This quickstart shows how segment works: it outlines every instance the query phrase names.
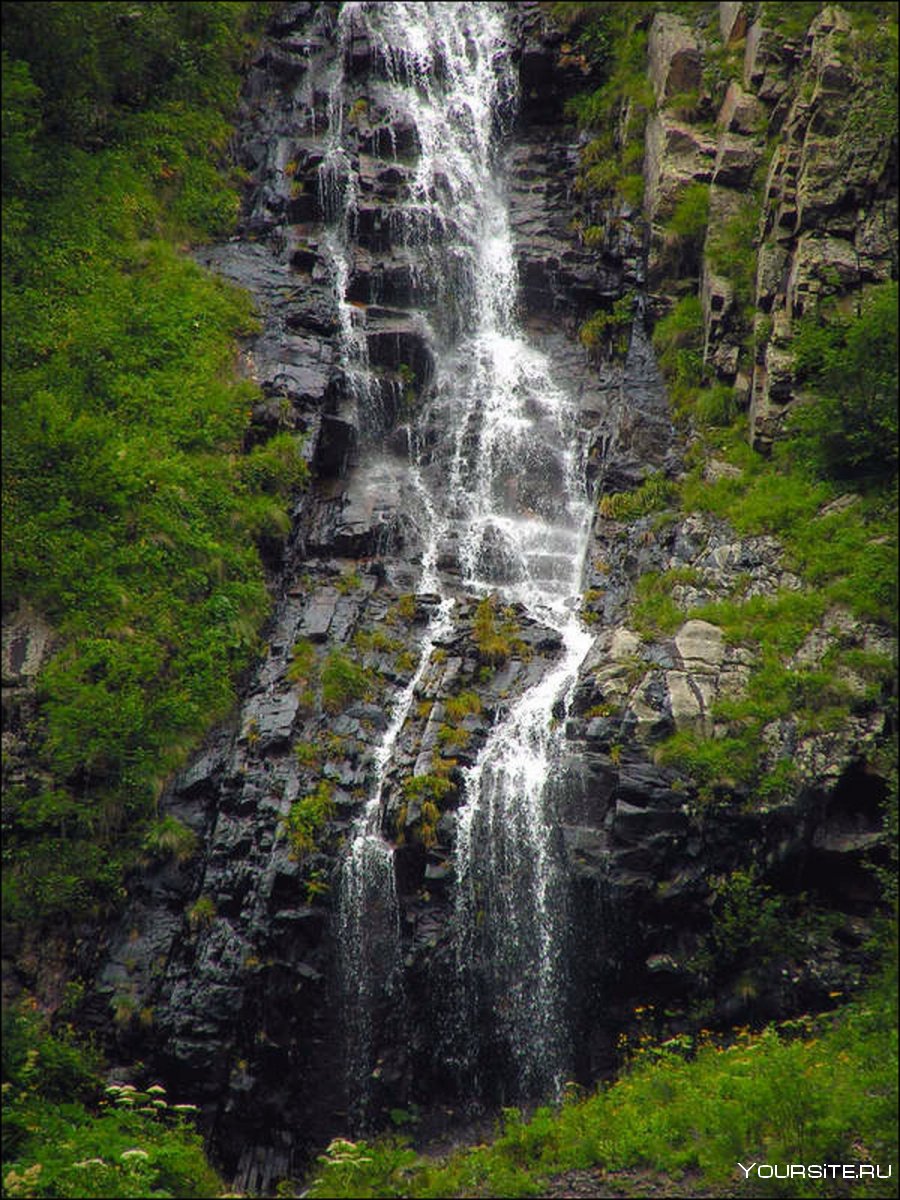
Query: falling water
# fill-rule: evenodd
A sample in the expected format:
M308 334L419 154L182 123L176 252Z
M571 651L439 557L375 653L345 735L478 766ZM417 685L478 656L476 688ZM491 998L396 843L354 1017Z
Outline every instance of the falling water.
M475 765L467 771L454 848L457 884L453 927L458 974L457 1021L447 1033L447 1063L470 1090L477 1091L487 1043L505 1065L503 1087L508 1098L534 1096L559 1086L566 1068L565 973L566 890L559 835L544 786L553 767L557 718L590 639L579 626L576 608L590 516L573 401L552 377L547 360L526 341L516 320L517 272L500 174L499 150L515 90L501 4L441 3L344 4L338 21L339 39L363 23L378 60L381 93L415 125L419 150L410 178L409 200L391 211L393 243L414 247L422 292L438 298L430 308L428 336L436 357L435 377L412 440L411 481L420 498L423 562L420 588L444 597L423 642L419 668L395 704L380 752L372 795L351 836L340 888L340 938L348 1017L351 1093L361 1094L372 1067L372 1010L379 997L402 986L398 914L390 848L379 832L385 773L434 643L449 631L460 580L446 581L437 567L439 550L455 549L463 591L474 596L495 595L557 633L563 648L561 658L498 720ZM336 286L346 283L346 248L354 230L355 189L335 180L348 166L337 114L322 181L330 196ZM352 319L346 318L347 365L364 368ZM340 73L334 82L335 110L346 100Z

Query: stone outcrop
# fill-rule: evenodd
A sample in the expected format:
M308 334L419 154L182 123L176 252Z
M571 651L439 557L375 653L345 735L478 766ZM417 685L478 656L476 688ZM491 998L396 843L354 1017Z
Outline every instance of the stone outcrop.
M765 182L759 268L755 285L758 310L769 315L771 334L758 349L753 375L750 415L754 443L764 448L778 435L794 393L792 368L786 351L794 321L820 304L857 293L869 284L888 280L896 270L897 253L896 188L896 140L863 115L869 105L876 112L879 103L853 63L850 21L839 7L825 8L811 24L782 104L784 111L782 135ZM764 41L764 31L758 31L756 41ZM760 85L758 96L768 99Z
M710 138L705 126L676 116L667 107L675 89L665 83L683 61L702 63L702 49L685 23L669 14L657 14L650 32L648 65L660 109L647 126L645 164L645 212L652 225L648 275L652 291L676 291L680 281L673 278L664 225L690 183L710 183L710 210L707 243L701 266L701 295L704 307L704 359L719 380L735 388L737 403L750 409L752 443L763 450L777 437L796 392L790 347L796 321L825 302L841 301L896 272L896 138L863 113L880 111L886 100L874 94L857 65L856 38L847 15L837 6L822 9L802 40L783 39L757 19L748 25L748 6L722 3L719 10L722 39L737 52L744 45L741 79L732 78L716 110L716 137ZM716 244L736 221L741 223L740 239L758 246L753 301L757 312L751 361L749 297L736 304L729 285L715 269ZM780 133L773 152L765 148L773 132ZM712 95L703 95L698 113L713 101ZM699 65L690 78L702 79Z
M648 73L658 105L662 107L675 96L699 90L702 80L702 60L699 46L695 33L676 13L660 12L655 15L649 33L647 50L648 58Z

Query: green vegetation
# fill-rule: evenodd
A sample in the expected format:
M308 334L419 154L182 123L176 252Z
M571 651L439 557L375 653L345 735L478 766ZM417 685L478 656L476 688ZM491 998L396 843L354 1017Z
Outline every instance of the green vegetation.
M321 780L312 792L294 802L283 824L291 849L293 858L301 859L314 851L322 834L328 823L333 819L336 810L333 795L333 786L326 780Z
M646 35L642 20L656 7L650 4L649 3L586 4L555 3L551 10L554 17L574 40L574 49L583 53L605 69L609 78L594 92L574 97L567 105L567 112L582 127L596 134L582 151L578 187L584 196L621 200L633 208L639 208L643 198L643 177L641 169L644 127L653 103L653 93L645 73Z
M620 521L629 521L670 507L677 502L678 488L662 474L654 473L649 475L638 488L630 492L611 493L601 496L598 507L600 514L605 518Z
M236 675L249 662L268 603L258 545L275 544L289 528L285 502L306 476L296 439L286 433L242 456L256 389L235 377L236 336L254 328L247 299L202 271L175 247L227 233L239 207L235 182L219 171L250 27L265 6L223 3L19 3L4 6L3 137L4 607L27 601L53 624L61 647L40 676L38 720L31 730L29 754L45 781L9 789L4 810L4 902L7 919L74 916L118 902L123 873L150 847L148 825L161 784L211 723L229 711Z
M687 295L678 301L667 315L658 321L653 332L653 345L657 353L659 363L667 382L671 401L676 419L684 420L696 401L704 377L703 356L703 342L704 336L702 303L697 295Z
M398 840L402 840L410 809L414 807L418 809L418 816L415 828L416 835L426 848L430 848L437 843L436 827L441 815L442 805L446 799L456 789L447 775L455 764L454 760L442 760L435 756L432 773L413 775L404 780L402 788L403 801L397 815L396 825Z
M709 185L700 183L694 183L687 186L681 194L671 216L664 226L667 241L670 247L669 256L672 260L669 270L673 277L679 279L689 275L698 276L701 256L709 218Z
M173 815L168 814L151 824L145 836L143 844L144 851L149 857L156 858L174 857L179 862L187 861L196 853L198 846L198 839L195 832Z
M44 1018L27 1002L3 1015L3 1194L12 1197L207 1197L224 1194L224 1185L205 1160L201 1138L192 1125L195 1106L170 1103L158 1083L141 1091L129 1084L104 1085L101 1057L88 1047L79 1044L66 1027L51 1033Z
M362 588L362 578L356 569L349 569L341 574L335 581L334 585L339 594L345 595Z
M355 701L370 697L374 691L375 677L374 672L362 666L340 650L334 649L326 656L321 670L322 704L324 711L333 715L339 713Z
M481 700L478 694L472 691L465 691L447 699L444 706L448 720L457 723L470 715L480 715L482 707Z
M872 484L896 477L898 424L897 405L898 372L897 366L898 285L894 281L872 290L852 318L836 314L811 316L802 322L793 343L798 380L814 394L814 399L796 412L791 424L793 456L811 470L828 478Z
M743 1027L722 1040L703 1030L696 1038L679 1034L660 1044L648 1032L621 1046L627 1062L617 1081L584 1099L574 1085L560 1108L541 1107L526 1121L517 1109L509 1109L493 1143L458 1152L441 1161L420 1158L396 1137L375 1143L335 1141L321 1157L308 1193L312 1197L545 1196L545 1179L561 1172L598 1167L610 1173L639 1167L677 1178L687 1171L698 1172L697 1184L709 1190L734 1185L737 1161L778 1163L861 1162L887 1164L897 1162L896 971L894 966L867 995L831 1017L803 1017L753 1033ZM821 1180L755 1180L753 1195L811 1197L823 1195ZM884 1180L856 1183L853 1195L873 1198L883 1195ZM731 907L739 924L748 888L733 880L729 893L742 894Z
M188 922L192 930L196 931L208 927L216 917L217 913L215 903L210 896L202 895L188 907L187 913Z
M485 597L477 606L473 627L472 636L482 662L494 666L500 665L510 657L513 649L509 634L510 630L503 625L498 624L496 613L496 597Z
M647 638L673 633L685 621L685 610L674 601L671 593L675 587L681 585L695 585L701 581L700 573L690 567L673 569L663 573L645 572L636 583L634 605L632 611L631 622L634 628Z
M630 339L630 331L634 318L634 297L630 294L626 294L615 301L609 311L599 310L581 325L579 332L579 340L595 359L599 359L604 352L608 355L624 356L627 352Z
M718 412L703 407L720 404L715 389L693 390L683 385L695 366L699 301L683 300L656 328L654 340L675 399L689 397L693 407L685 409L699 437L691 451L695 465L679 488L681 508L726 518L740 536L773 535L784 546L784 564L802 579L802 589L749 598L739 594L689 611L674 603L670 592L675 576L647 576L638 583L634 623L647 637L670 633L690 614L721 626L728 640L752 648L755 661L744 694L714 706L713 717L727 732L713 739L682 730L657 749L660 759L684 768L700 785L702 798L710 798L717 785L741 785L760 803L788 792L794 781L789 763L777 764L774 771L760 779L759 764L765 727L778 719L793 718L801 735L840 728L848 716L890 699L894 666L887 658L863 657L853 683L846 678L852 648L837 644L809 671L788 662L832 607L845 608L858 618L895 627L897 607L896 472L897 380L897 284L872 288L854 316L811 316L801 324L794 346L797 371L809 397L790 422L788 435L767 460L749 449L740 417L725 426L730 410L724 395ZM714 452L739 470L710 483L705 476L706 458ZM848 482L858 489L846 503L830 506ZM628 495L609 499L639 515Z
M306 639L301 639L292 647L291 660L286 677L298 687L302 710L310 714L320 710L330 715L338 715L355 701L370 698L374 695L379 678L377 671L361 662L347 652L334 648L320 661L315 645ZM384 650L396 643L378 631L372 633L361 631L354 637L353 650L358 657L375 650ZM297 747L302 762L311 751Z

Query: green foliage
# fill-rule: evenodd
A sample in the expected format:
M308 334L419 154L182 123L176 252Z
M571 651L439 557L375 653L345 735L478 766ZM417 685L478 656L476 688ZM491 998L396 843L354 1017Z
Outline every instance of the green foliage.
M326 780L321 780L312 792L294 802L283 824L294 858L302 858L316 850L321 833L334 816L336 811L333 795L333 786Z
M285 436L241 456L256 389L234 377L235 339L255 327L247 299L177 252L171 241L227 233L237 210L238 194L215 166L230 133L226 118L236 97L246 24L260 7L243 4L18 3L4 7L3 506L7 518L3 570L5 603L26 600L53 623L63 648L42 672L31 756L53 781L49 790L18 793L7 830L5 895L14 919L91 910L118 900L122 873L140 857L160 783L233 700L233 681L250 660L269 601L254 538L282 537L288 526L286 501L305 478L293 439Z
M358 590L362 587L362 578L356 569L351 569L342 573L335 581L334 585L339 594L346 595Z
M326 656L321 669L322 705L325 712L333 715L342 711L350 704L357 700L368 698L373 693L375 678L373 672L362 666L338 649L334 649Z
M714 273L725 278L733 289L736 316L740 323L740 330L743 336L749 336L754 295L758 240L758 228L761 210L761 200L755 189L742 196L739 208L728 218L712 225L706 249L709 265Z
M611 310L598 310L579 328L579 339L584 347L597 358L603 350L622 357L627 351L630 338L630 331L634 318L634 297L630 294L626 294L613 303Z
M785 953L789 946L792 930L785 915L785 898L773 894L767 886L758 881L753 868L746 870L736 870L712 881L713 922L712 937L716 951L716 962L721 968L752 962L756 968Z
M301 766L308 768L314 768L318 767L320 759L320 752L318 746L309 742L300 742L295 744L294 751Z
M496 613L496 598L487 596L478 604L473 625L472 636L482 662L496 666L506 661L512 653L512 646L508 632L498 624Z
M455 723L460 721L469 715L479 715L482 708L481 700L478 694L472 691L465 691L447 699L444 706L446 714L449 720Z
M198 845L198 838L193 830L171 814L167 814L151 824L144 838L143 847L145 854L155 858L173 857L180 862L185 862L195 855Z
M392 637L381 629L360 630L354 635L353 642L354 648L361 653L381 653L393 655L399 654L403 649L404 644L400 639Z
M287 679L301 687L307 686L316 677L318 670L317 654L315 645L307 639L301 639L292 647L291 656L291 661L286 673Z
M14 1197L208 1197L222 1194L225 1186L205 1160L201 1139L190 1123L195 1106L170 1104L161 1085L153 1085L143 1092L128 1084L102 1086L102 1061L95 1051L76 1042L70 1031L64 1028L51 1033L46 1022L28 1002L3 1014L3 1195Z
M630 492L610 493L601 497L598 507L601 516L612 520L629 521L672 506L678 500L678 487L659 473L649 474L638 488Z
M718 383L701 389L697 392L692 412L695 424L701 428L727 428L732 425L738 413L733 387Z
M793 344L798 381L816 393L815 398L796 410L791 425L793 455L811 470L830 478L870 483L883 481L896 475L898 420L898 285L894 281L873 289L854 317L824 319L812 315L801 323Z
M402 835L402 828L407 822L407 814L415 807L419 808L416 825L416 835L426 848L430 848L437 843L436 827L441 815L443 801L454 791L454 786L446 772L455 764L455 760L442 760L435 754L433 769L430 773L410 776L405 779L402 786L403 803L398 814L398 830Z
M404 780L403 787L403 796L407 802L431 802L439 805L453 789L452 783L445 777L436 773L413 775Z
M677 568L663 573L646 572L638 579L635 590L635 599L630 618L634 628L646 637L673 633L686 619L685 610L672 598L672 590L679 585L694 585L701 581L700 573L691 568Z
M212 898L206 895L201 895L189 907L187 911L187 918L191 929L195 931L208 927L216 917L217 913L215 903Z
M653 105L653 93L646 75L646 33L643 20L652 10L652 5L637 3L553 5L556 19L578 33L575 47L595 64L603 67L609 78L593 93L577 95L567 102L567 113L583 128L599 131L598 135L583 151L578 186L579 191L602 196L617 196L631 207L638 208L643 200L644 180L639 168L643 155L643 136L647 115ZM620 130L620 118L625 120Z
M667 231L677 237L697 241L705 236L709 218L709 185L702 183L692 183L687 186L680 196L674 210L665 227Z
M703 378L703 312L699 296L689 295L682 298L667 315L659 320L653 332L653 344L658 356L659 363L667 382L672 402L676 412L685 411L696 397Z
M5 5L3 39L10 58L28 62L32 78L41 90L42 121L47 135L91 149L116 142L122 135L121 126L131 113L186 101L194 105L228 109L237 101L237 69L245 49L243 31L254 6L244 3L157 3L136 9L124 0L66 3L45 4L22 0Z
M410 1150L404 1138L383 1139L373 1146L363 1141L353 1142L343 1139L333 1139L323 1154L318 1156L318 1174L304 1194L310 1197L358 1197L362 1200L372 1197L396 1197L408 1195L406 1189L408 1171L418 1160L414 1151Z

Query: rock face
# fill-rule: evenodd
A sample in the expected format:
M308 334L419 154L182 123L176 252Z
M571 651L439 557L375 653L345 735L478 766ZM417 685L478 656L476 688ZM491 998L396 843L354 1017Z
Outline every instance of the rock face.
M258 432L285 427L304 435L313 489L298 499L266 645L231 725L216 732L162 799L163 809L197 833L199 852L186 862L171 857L137 878L85 1015L100 1030L115 1016L118 1062L141 1059L164 1076L173 1095L200 1104L216 1155L239 1189L265 1190L298 1172L315 1148L347 1128L346 1031L340 1026L340 951L348 938L337 898L348 841L379 780L378 820L395 894L402 984L370 1000L375 1058L368 1115L384 1125L390 1108L465 1106L468 1084L446 1066L459 809L465 775L515 701L557 666L565 650L555 631L513 607L503 662L487 670L476 597L465 594L459 537L449 530L436 563L453 604L447 636L431 637L441 597L418 592L422 495L410 486L411 412L435 393L436 347L452 340L463 320L456 301L459 279L425 261L428 245L451 243L464 233L451 220L437 226L409 200L422 133L392 102L391 73L415 72L400 52L388 54L370 36L362 13L348 10L339 37L337 4L286 4L274 22L248 80L237 154L250 175L241 235L199 257L255 294L263 331L244 350L265 397L253 414ZM809 734L790 720L765 729L767 763L799 765L800 784L789 796L713 787L656 759L658 743L673 731L718 736L714 704L742 695L754 658L710 620L686 620L668 634L648 636L629 624L638 579L679 570L674 600L689 606L799 587L773 538L740 538L723 521L700 515L618 521L599 510L586 554L584 617L595 638L567 694L553 708L559 731L553 787L571 937L566 996L575 1072L586 1083L615 1064L615 1040L648 999L675 1014L672 1026L769 1018L822 1003L831 989L852 985L873 900L863 858L878 846L883 783L862 766L884 731L884 714L864 708L839 731ZM550 29L538 4L514 6L508 31L522 102L504 150L521 310L531 338L577 398L586 484L601 496L630 491L653 475L673 478L682 469L666 396L638 303L628 349L616 362L594 363L572 339L575 326L598 307L645 283L640 235L624 215L619 240L598 253L571 229L577 163L575 133L562 119L565 98L595 83L588 63ZM665 110L672 97L703 85L699 47L678 17L658 15L650 34L650 73L661 110L649 123L645 172L652 286L662 225L687 182L711 182L713 213L725 220L760 162L763 114L782 113L785 145L804 158L787 199L790 169L770 168L765 220L792 204L803 217L760 259L758 288L774 314L798 315L819 265L849 262L844 243L864 235L820 225L868 189L881 158L836 185L815 169L809 114L783 85L784 51L754 26L747 33L747 70L722 103L715 135ZM709 957L711 913L722 902L722 879L750 871L790 896L806 891L844 915L814 944L761 955L752 996L741 983L747 964L735 956ZM703 275L706 359L734 382L742 369L736 344L735 295L707 261ZM837 645L868 653L885 649L878 629L856 623L837 609L797 653L797 668ZM822 14L806 46L791 50L814 70L820 115L842 76L827 49L838 19ZM355 206L344 278L336 270L332 241L349 178ZM506 1103L500 1053L482 1057L483 1103ZM871 278L883 277L890 239L873 216L866 225ZM722 4L723 37L742 37L742 5ZM778 370L773 345L753 368L765 373L771 402ZM764 429L761 374L754 373L753 419ZM11 672L32 661L11 630ZM419 433L427 450L445 434L437 417ZM307 802L320 805L313 832L297 817ZM334 103L333 81L340 68L348 90ZM379 754L388 731L395 740L386 768ZM393 924L375 905L364 919Z
M771 320L771 336L757 354L753 372L750 417L755 445L766 447L777 436L794 393L792 370L784 350L792 324L825 300L859 293L866 285L887 280L897 271L896 139L878 130L877 122L861 118L868 105L877 111L878 97L872 96L845 48L851 24L840 8L828 7L812 23L801 47L789 89L780 100L784 122L780 142L769 167L763 198L763 237L756 283L756 305ZM763 43L766 31L759 29L755 41ZM774 64L763 79L774 76Z
M732 78L720 102L702 87L701 51L685 22L670 14L656 14L649 38L650 71L660 109L647 126L645 166L645 213L653 228L648 271L651 288L662 292L674 288L666 260L666 222L688 183L710 183L710 217L700 276L704 313L704 360L721 382L734 387L738 403L749 408L753 444L764 451L778 435L796 392L789 346L796 321L826 300L847 298L896 272L896 137L863 112L878 112L883 102L861 75L857 42L847 14L837 7L824 8L801 40L781 40L759 20L747 25L747 6L719 4L722 38L737 54L744 43L742 79ZM719 247L736 239L747 246L758 241L755 278L737 298L716 267L722 256ZM699 115L716 114L716 135L711 139L704 124L675 117L669 106L675 87L666 82L686 69L700 95ZM753 359L748 351L752 302L756 309ZM766 151L766 140L779 132L774 151Z
M410 476L410 415L433 386L435 343L453 338L461 320L453 255L441 274L427 260L429 248L462 237L451 216L439 226L410 200L422 132L393 101L391 73L407 69L372 40L360 15L329 5L296 4L283 9L248 78L237 157L251 175L238 239L200 251L199 259L254 293L264 328L244 352L245 369L263 386L253 430L292 429L302 435L316 483L298 503L263 657L249 681L233 725L219 730L162 799L163 810L195 831L202 849L192 860L165 860L132 882L130 907L116 931L85 1017L101 1029L117 1014L113 1053L121 1063L138 1055L166 1078L173 1094L200 1105L220 1164L241 1188L262 1189L300 1169L313 1149L344 1128L356 1100L346 1078L347 1033L339 970L345 932L338 899L344 846L380 777L382 834L391 851L405 968L404 1001L368 995L378 1067L365 1083L377 1121L392 1107L463 1098L441 1062L440 980L453 970L454 821L463 779L499 720L560 659L561 638L514 607L502 615L511 639L508 660L488 666L475 638L476 602L460 585L459 541L449 534L437 562L454 602L451 633L432 645L420 670L423 639L440 598L416 592L422 546ZM564 99L591 79L581 59L569 59L536 5L520 5L510 21L524 101L506 154L521 303L535 337L578 396L583 428L592 432L595 472L618 445L624 470L641 473L665 458L670 431L659 377L640 335L627 362L600 375L562 330L622 291L622 278L640 270L638 243L598 260L568 228L577 160L572 130L560 124ZM346 181L347 170L356 194L346 247L346 278L336 276L334 237ZM416 693L381 776L377 757L395 708L416 674ZM295 813L318 795L326 813L310 846L297 831ZM405 784L439 780L441 820ZM339 155L333 86L339 70L344 78ZM530 89L538 86L556 102L530 106ZM445 433L437 424L420 432L426 445Z

